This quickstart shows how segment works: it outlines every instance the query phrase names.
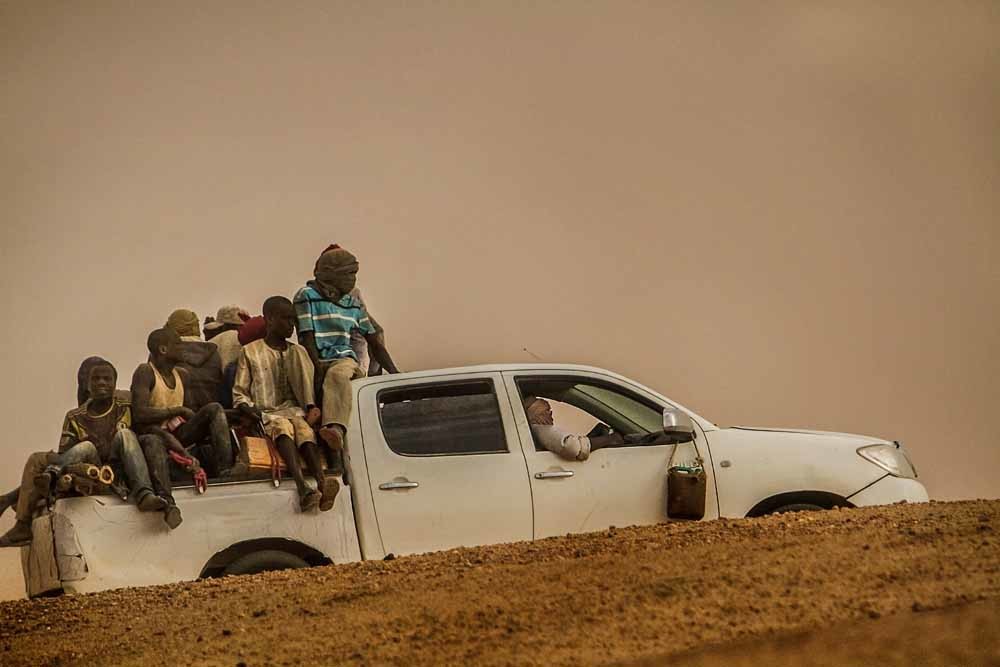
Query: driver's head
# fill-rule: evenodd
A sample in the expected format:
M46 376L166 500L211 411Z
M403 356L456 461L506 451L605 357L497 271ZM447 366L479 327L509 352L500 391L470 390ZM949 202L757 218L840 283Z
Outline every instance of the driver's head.
M546 400L530 395L524 398L524 406L529 424L534 425L554 425L553 416L551 406Z

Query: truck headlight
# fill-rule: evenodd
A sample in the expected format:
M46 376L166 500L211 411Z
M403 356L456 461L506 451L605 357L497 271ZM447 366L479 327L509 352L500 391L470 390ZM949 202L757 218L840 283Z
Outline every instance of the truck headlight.
M892 444L877 444L860 447L857 452L860 456L883 469L893 476L904 478L916 478L917 472L899 442Z

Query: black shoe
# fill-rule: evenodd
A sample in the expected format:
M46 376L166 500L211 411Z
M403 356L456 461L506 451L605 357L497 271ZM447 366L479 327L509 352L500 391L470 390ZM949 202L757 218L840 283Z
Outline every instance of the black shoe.
M168 503L164 512L164 520L168 527L172 530L176 529L183 521L180 511L176 504Z
M153 493L152 491L148 491L140 497L137 503L138 510L145 512L160 511L166 510L168 504L167 501Z
M30 523L18 520L12 528L7 533L0 537L0 548L7 547L17 547L31 544L32 538L32 532Z

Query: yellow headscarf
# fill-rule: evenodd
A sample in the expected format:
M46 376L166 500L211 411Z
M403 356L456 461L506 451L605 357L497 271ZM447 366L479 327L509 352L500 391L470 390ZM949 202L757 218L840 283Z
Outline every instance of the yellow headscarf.
M180 336L187 336L200 337L200 322L198 317L193 311L186 309L177 309L171 313L166 322L165 326L173 330Z

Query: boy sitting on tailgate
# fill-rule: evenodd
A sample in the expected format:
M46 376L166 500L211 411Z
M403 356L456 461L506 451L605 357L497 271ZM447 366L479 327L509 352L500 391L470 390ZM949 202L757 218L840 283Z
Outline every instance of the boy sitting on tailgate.
M321 411L315 404L314 389L314 367L305 348L287 340L294 333L296 314L291 301L281 296L272 296L263 303L263 310L266 326L265 337L243 347L238 358L233 391L233 406L250 417L262 419L266 435L272 438L296 484L300 499L300 507L303 512L317 508L325 512L332 508L340 486L337 480L324 474L323 457L317 444L314 427L320 421ZM317 483L316 490L307 487L298 459L300 452Z

